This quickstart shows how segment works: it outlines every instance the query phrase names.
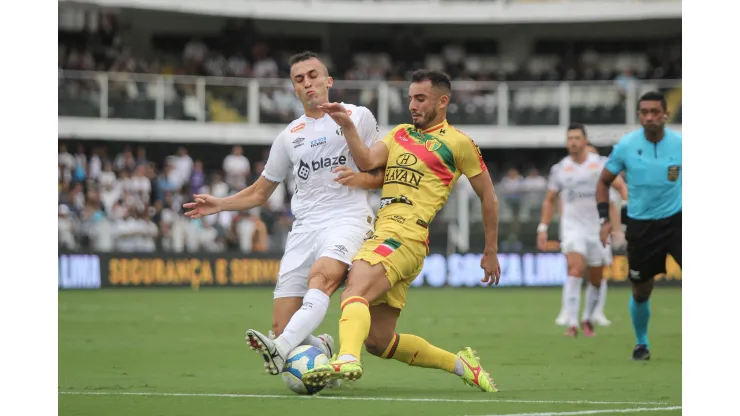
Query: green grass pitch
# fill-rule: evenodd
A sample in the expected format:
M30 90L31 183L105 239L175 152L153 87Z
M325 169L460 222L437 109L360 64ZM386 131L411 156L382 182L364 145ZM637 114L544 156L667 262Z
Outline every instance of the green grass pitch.
M410 288L407 307L399 320L398 332L416 333L439 347L455 352L466 345L474 348L502 391L489 395L465 386L457 377L437 370L410 367L396 361L364 356L365 377L338 390L324 390L317 398L294 395L283 384L281 379L264 373L262 360L244 344L244 331L249 327L268 331L271 323L272 291L267 288L160 289L140 290L60 291L59 296L59 357L58 382L60 415L130 416L161 415L323 415L348 414L357 415L571 415L604 414L675 415L681 413L681 288L657 287L653 294L650 329L652 361L636 362L629 360L634 341L628 310L628 288L610 287L606 313L614 324L597 330L597 337L566 339L554 324L561 297L560 288L474 288L452 289ZM336 335L339 310L337 295L319 331Z

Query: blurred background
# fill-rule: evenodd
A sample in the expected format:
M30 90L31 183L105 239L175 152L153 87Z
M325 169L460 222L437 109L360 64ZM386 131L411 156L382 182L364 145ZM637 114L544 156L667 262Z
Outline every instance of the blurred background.
M456 0L352 1L164 0L151 3L131 0L59 1L58 68L59 163L58 167L60 287L99 285L116 284L113 260L142 257L157 262L143 273L153 282L166 273L167 259L200 258L265 258L274 262L267 268L249 271L271 282L293 220L290 208L292 183L281 185L266 205L248 212L227 212L195 221L184 218L182 206L195 192L224 197L252 184L262 171L273 139L290 122L303 112L292 92L287 59L303 49L319 52L336 80L329 99L369 107L380 123L381 135L409 119L406 94L410 72L421 67L444 70L453 78L453 95L447 119L478 142L500 198L500 251L505 254L502 264L511 284L560 284L566 275L561 254L535 254L536 231L550 167L568 154L564 147L567 124L585 123L593 144L606 156L621 135L637 127L636 104L640 94L654 89L666 94L672 129L681 128L681 2L672 0ZM447 205L430 226L431 268L451 271L418 280L443 284L455 280L452 262L464 259L473 266L484 245L479 202L466 180L459 180ZM134 269L115 269L137 284L148 279ZM557 218L550 228L550 239L558 240ZM556 270L546 277L537 272L548 267Z

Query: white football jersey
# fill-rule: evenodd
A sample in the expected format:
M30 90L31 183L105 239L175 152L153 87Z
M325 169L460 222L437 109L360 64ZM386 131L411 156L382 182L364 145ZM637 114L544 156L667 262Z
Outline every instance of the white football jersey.
M267 179L274 182L283 182L290 172L293 176L294 190L291 202L291 209L296 219L293 225L293 232L302 232L329 227L340 224L371 224L374 216L367 190L347 187L334 181L337 175L332 169L341 165L347 165L355 171L359 171L350 154L349 149L340 127L327 114L317 120L303 115L287 126L278 136L273 144L262 175ZM371 111L364 107L343 103L356 127L360 137L369 148L379 139L379 127Z
M562 209L560 225L562 231L581 231L585 233L594 233L598 235L600 228L596 199L596 190L598 181L607 159L609 159L590 152L582 164L575 163L569 155L551 168L548 183L548 190L559 193L562 203ZM619 194L610 187L610 199L614 199Z

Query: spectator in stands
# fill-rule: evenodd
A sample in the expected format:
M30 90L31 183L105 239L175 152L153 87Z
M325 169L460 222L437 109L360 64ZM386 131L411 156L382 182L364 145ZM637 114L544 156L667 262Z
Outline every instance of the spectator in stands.
M68 206L64 204L60 204L58 210L58 236L60 248L71 250L75 250L77 247L75 236L78 227L74 219Z
M139 200L148 204L150 200L150 195L152 190L151 185L151 181L146 175L146 171L147 167L144 165L138 165L134 175L131 179L131 186L130 190Z
M278 78L278 66L275 60L271 57L269 48L264 44L259 43L252 48L252 53L255 63L253 67L253 76L259 78Z
M200 193L201 188L205 185L205 174L203 168L203 162L200 160L196 160L194 163L194 167L189 182L192 193Z
M213 173L211 178L211 182L209 186L203 187L201 193L207 193L216 197L221 198L225 197L229 195L229 186L222 179L221 174L217 173Z
M173 166L173 175L169 178L173 183L176 189L180 189L190 178L193 168L194 163L187 150L184 146L179 146L176 155L169 157Z
M150 213L148 209L145 209L137 220L137 227L140 233L137 242L137 250L143 252L154 252L157 248L156 241L159 235L159 230L156 224L152 221Z
M266 225L258 216L250 212L245 213L241 213L235 216L228 234L229 238L232 242L237 244L240 250L245 253L260 252L266 252L269 248L269 239Z
M177 175L174 173L174 166L169 162L165 164L164 168L157 178L157 199L160 200L164 198L166 193L175 191L177 189L175 183L172 179Z
M74 168L75 164L75 159L67 150L67 146L64 144L60 144L59 149L58 162L61 167L70 171Z
M251 169L249 160L243 155L243 150L242 146L237 145L232 148L232 153L226 156L223 162L223 170L225 174L226 182L232 189L237 191L246 187L247 183L247 178L249 177Z
M637 80L633 73L632 69L628 67L623 70L615 79L615 82L618 88L620 95L623 101L626 97L626 96L631 84Z
M115 158L113 163L113 167L116 172L126 169L134 170L136 164L132 153L131 146L126 145L123 150Z
M104 154L103 156L104 148L102 147L97 147L93 149L92 154L89 161L88 168L88 177L96 182L98 180L102 172L103 162Z
M143 146L138 146L137 148L137 152L135 162L136 166L146 165L148 162L146 155L146 148Z

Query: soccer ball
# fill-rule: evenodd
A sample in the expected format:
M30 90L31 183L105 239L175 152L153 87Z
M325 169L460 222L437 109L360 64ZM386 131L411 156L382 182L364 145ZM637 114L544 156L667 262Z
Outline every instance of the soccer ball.
M282 378L287 387L295 393L312 395L322 390L325 386L310 387L305 385L301 380L301 376L307 371L312 369L316 366L328 363L329 359L322 351L315 347L311 346L300 346L290 352L287 358L282 374Z

